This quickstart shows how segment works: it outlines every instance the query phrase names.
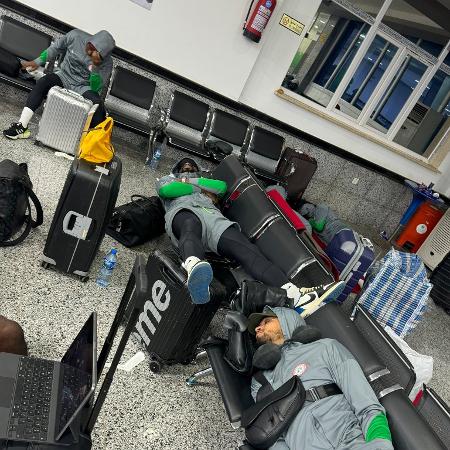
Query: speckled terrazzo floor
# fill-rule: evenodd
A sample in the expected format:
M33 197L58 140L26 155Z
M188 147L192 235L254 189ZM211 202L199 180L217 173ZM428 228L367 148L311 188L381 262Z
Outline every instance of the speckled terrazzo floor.
M23 244L17 247L0 250L0 313L20 322L25 330L31 355L59 359L91 310L97 310L99 317L99 344L103 343L126 283L137 251L147 255L154 247L167 245L167 239L163 237L134 251L120 247L119 262L110 287L103 291L92 280L84 285L75 279L40 268L39 260L54 211L70 164L68 160L56 157L51 150L34 146L32 141L11 142L0 136L0 159L10 158L17 162L27 162L36 193L42 202L45 213L44 225L33 232ZM156 375L151 373L146 360L129 374L118 371L93 436L95 449L234 449L243 437L240 431L231 430L213 379L208 378L195 388L187 388L183 380L205 364L200 363L189 366L173 366ZM435 378L431 384L446 401L450 401L448 346L450 339L450 318L439 309L433 308L409 340L415 349L433 355L435 359ZM114 139L117 153L123 161L123 179L118 204L126 203L132 193L153 194L154 175L143 166L146 139L117 130ZM0 107L0 129L4 128L18 116L24 96L19 94L14 98L3 98ZM167 173L180 154L169 148L158 173ZM101 256L111 248L112 240L106 236L92 268L93 275L98 270ZM140 348L130 340L123 360L132 356ZM31 132L36 133L36 120L30 124Z

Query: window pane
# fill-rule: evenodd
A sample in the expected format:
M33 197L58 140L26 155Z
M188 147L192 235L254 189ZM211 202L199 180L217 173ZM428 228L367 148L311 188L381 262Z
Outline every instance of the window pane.
M328 2L322 2L314 22L302 41L283 82L283 86L326 107L334 92L344 76L358 49L363 41L370 26L345 9L334 3Z
M419 100L416 104L394 139L394 141L419 154L423 154L429 150L430 152L435 148L444 132L449 128L450 120L450 76L445 73L441 70L438 70L433 78L425 88Z
M409 98L412 92L415 88L426 70L427 66L409 55L404 62L372 114L368 124L380 131L386 133Z
M431 55L437 57L450 38L450 33L427 16L425 9L419 10L410 5L414 2L410 0L393 0L382 20L382 23L417 45L419 54L422 49ZM430 3L426 10L432 9L434 4ZM421 0L416 0L417 5ZM427 3L422 0L422 5Z
M355 118L359 117L360 113L375 90L382 77L385 73L393 58L397 52L398 48L380 36L376 36L351 80L338 104L337 108L343 112Z

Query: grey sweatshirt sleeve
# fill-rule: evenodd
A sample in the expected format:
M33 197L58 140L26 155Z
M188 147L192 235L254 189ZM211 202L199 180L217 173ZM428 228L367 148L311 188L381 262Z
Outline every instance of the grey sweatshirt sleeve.
M39 66L43 66L47 61L55 59L58 55L65 52L69 44L73 38L73 33L77 30L73 30L63 36L58 38L45 50L41 53L42 54L33 61ZM45 59L41 58L45 55Z
M385 413L384 409L379 402L375 394L367 380L360 366L348 350L338 342L334 340L328 340L327 350L328 366L332 377L337 385L339 386L347 400L351 405L365 436L369 425L373 418L381 413Z

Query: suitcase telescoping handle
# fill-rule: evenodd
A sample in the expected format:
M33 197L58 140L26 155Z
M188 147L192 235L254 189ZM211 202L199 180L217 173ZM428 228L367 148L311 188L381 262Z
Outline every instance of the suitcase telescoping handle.
M63 232L78 239L86 240L93 221L92 218L85 216L74 211L68 211L63 220Z
M161 251L156 250L154 254L159 259L158 263L161 273L178 288L184 286L187 280L187 276L180 270L180 266L176 264L173 260L165 255Z

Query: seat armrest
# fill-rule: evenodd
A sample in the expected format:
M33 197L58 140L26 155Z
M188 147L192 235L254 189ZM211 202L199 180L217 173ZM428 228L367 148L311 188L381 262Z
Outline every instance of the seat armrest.
M232 426L236 428L240 426L241 416L242 412L254 403L251 394L251 377L240 374L233 370L224 359L226 341L218 343L204 346L220 392L227 414Z
M432 428L417 411L403 390L396 390L379 399L381 403L386 410L388 420L393 440L394 448L398 450L443 450L447 449Z

